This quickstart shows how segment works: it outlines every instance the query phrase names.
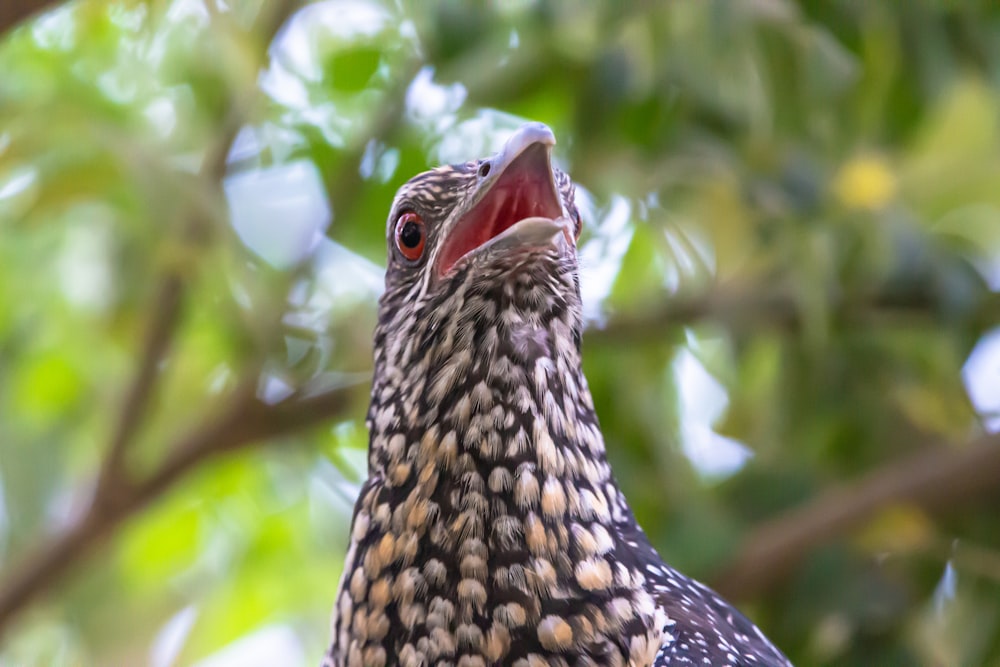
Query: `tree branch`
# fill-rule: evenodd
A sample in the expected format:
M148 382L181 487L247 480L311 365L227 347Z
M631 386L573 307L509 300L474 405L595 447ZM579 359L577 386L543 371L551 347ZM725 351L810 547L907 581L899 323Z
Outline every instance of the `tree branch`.
M58 0L5 0L0 5L0 37L24 21L56 4Z
M854 483L827 490L803 506L758 527L744 541L732 563L714 582L715 588L724 595L735 599L756 596L781 582L808 553L858 527L883 508L900 503L913 504L931 513L942 513L997 492L1000 488L1000 434L990 434L962 447L938 446L889 464L865 475Z
M149 321L137 371L125 394L118 423L102 465L98 480L96 494L99 498L125 484L127 476L125 457L128 447L141 423L147 406L154 393L159 376L157 371L169 352L180 319L186 281L177 268L170 268L162 276L149 312ZM201 181L216 186L225 175L228 151L236 135L248 116L252 105L252 99L242 99L233 104L213 144L206 153L199 175ZM194 212L182 233L188 240L195 239L208 224L200 212ZM266 38L268 43L280 25L274 20L288 15L280 14L266 22ZM286 11L290 12L292 3L286 3Z
M649 309L637 314L611 316L607 327L587 329L587 340L597 343L648 342L662 341L664 332L670 328L705 321L716 322L728 328L765 327L790 331L801 331L806 317L801 299L788 289L761 287L742 287L726 286L695 296L672 297ZM886 290L844 298L829 297L827 308L833 316L852 322L870 323L875 319L893 318L899 322L942 316L946 305L941 303L940 298L928 291L897 292ZM1000 294L990 293L958 316L949 316L953 320L961 318L985 329L1000 323Z
M148 315L148 326L136 372L124 397L119 417L97 477L92 501L85 515L63 534L39 549L17 567L8 568L0 584L0 631L21 608L54 583L72 565L127 517L175 482L195 464L219 452L243 446L281 432L290 432L337 413L346 401L340 389L321 396L269 406L257 402L252 390L256 385L256 377L243 383L251 389L240 390L231 410L175 446L159 468L143 480L135 481L127 470L126 455L158 385L160 365L168 354L181 313L184 290L184 277L176 270L167 270L162 277ZM235 99L213 145L207 150L199 178L216 189L225 172L228 151L237 132L246 121L259 93L255 90ZM265 4L255 28L255 35L267 45L298 4L298 0L282 0ZM13 0L0 7L0 34L16 22L52 3L41 1ZM203 213L195 210L182 233L194 238L206 224Z
M365 383L357 382L310 396L293 397L275 405L264 404L253 395L254 384L248 382L236 390L227 410L201 424L187 436L172 445L166 458L153 472L137 481L115 485L112 493L96 496L84 516L64 533L23 559L17 566L8 568L0 585L0 635L15 615L37 596L51 587L71 567L130 516L159 496L195 467L216 456L243 448L268 438L300 431L347 413L357 396L357 387Z
M340 387L311 394L300 393L274 405L261 402L256 395L259 368L246 370L226 409L167 448L168 454L149 474L136 476L126 465L128 450L142 423L144 414L159 381L158 367L167 356L176 326L182 314L185 279L179 272L165 272L148 315L149 324L136 373L123 400L121 412L96 481L93 498L83 516L65 531L4 572L0 582L0 635L14 617L33 600L54 586L67 572L116 531L125 520L172 487L180 479L207 460L277 436L287 435L349 413L359 385L368 383L368 378L356 379ZM216 188L224 173L229 147L248 116L260 93L234 100L215 144L208 150L198 178ZM371 125L369 138L384 138L397 129L404 110L403 101L411 75L404 75L399 86L388 92L386 103ZM268 43L299 1L283 0L263 5L268 15L261 19L258 32ZM183 233L197 241L210 208L193 201L191 217ZM357 199L357 189L343 185L338 177L334 191L341 216ZM342 174L355 174L365 145L359 144L346 153Z

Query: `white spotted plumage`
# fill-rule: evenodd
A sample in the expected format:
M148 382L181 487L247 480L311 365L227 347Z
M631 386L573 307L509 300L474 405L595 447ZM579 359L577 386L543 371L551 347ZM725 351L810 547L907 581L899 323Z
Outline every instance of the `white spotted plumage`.
M568 239L465 258L443 275L433 270L443 244L471 205L487 196L475 161L422 173L399 189L389 223L401 209L419 211L426 225L428 251L423 262L407 263L391 252L375 338L375 378L367 423L371 432L368 479L356 504L350 545L333 619L333 640L324 664L341 666L422 665L490 665L541 666L722 664L727 665L788 665L787 659L744 617L708 589L665 566L640 529L611 473L580 359L581 315L575 248ZM576 217L572 184L562 171L549 174L563 215Z

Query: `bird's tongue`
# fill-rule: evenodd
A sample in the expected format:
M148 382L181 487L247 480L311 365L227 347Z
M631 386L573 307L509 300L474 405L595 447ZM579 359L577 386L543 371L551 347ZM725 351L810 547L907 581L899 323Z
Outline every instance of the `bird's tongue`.
M493 184L488 193L467 213L457 222L443 248L438 261L438 268L441 275L446 273L466 254L480 247L525 218L540 217L555 219L563 214L554 188L546 148L539 143L529 147L510 164Z

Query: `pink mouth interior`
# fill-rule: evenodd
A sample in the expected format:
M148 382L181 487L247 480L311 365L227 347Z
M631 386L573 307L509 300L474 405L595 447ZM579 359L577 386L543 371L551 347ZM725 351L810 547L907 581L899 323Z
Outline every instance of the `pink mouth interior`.
M441 251L438 262L440 276L446 274L461 257L499 235L521 220L531 217L541 217L556 219L562 215L561 206L553 189L544 147L540 145L530 147L514 160L494 184L484 198L457 223Z

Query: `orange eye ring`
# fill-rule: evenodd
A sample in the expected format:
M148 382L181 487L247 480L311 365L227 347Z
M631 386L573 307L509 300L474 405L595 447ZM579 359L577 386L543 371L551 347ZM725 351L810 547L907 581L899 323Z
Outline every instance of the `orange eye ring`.
M426 243L426 235L423 219L415 212L404 212L397 220L395 224L394 235L396 246L402 256L411 261L417 261L422 257Z

